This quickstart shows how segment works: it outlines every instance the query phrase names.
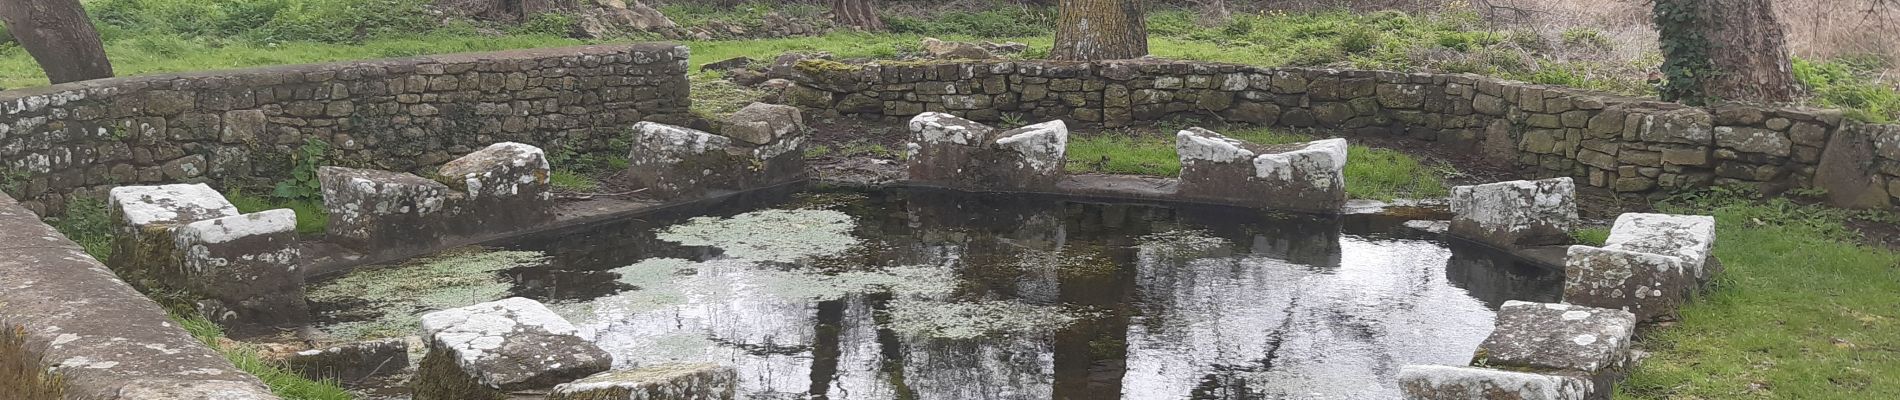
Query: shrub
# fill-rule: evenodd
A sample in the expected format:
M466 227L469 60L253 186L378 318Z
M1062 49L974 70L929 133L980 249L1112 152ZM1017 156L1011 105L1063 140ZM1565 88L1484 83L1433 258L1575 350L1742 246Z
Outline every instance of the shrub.
M1296 45L1291 49L1291 53L1287 63L1296 66L1321 66L1340 62L1346 60L1346 54L1342 52L1341 47L1321 41L1308 41Z
M1348 29L1341 35L1337 43L1340 50L1350 54L1362 53L1370 50L1379 45L1382 40L1380 32L1359 26Z
M1575 27L1564 31L1561 35L1562 40L1565 45L1577 47L1583 47L1595 49L1609 49L1613 47L1611 39L1601 32L1593 28L1581 27Z

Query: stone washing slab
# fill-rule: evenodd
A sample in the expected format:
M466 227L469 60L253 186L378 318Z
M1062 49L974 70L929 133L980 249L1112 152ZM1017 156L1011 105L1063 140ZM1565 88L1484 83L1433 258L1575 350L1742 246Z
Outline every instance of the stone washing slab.
M1543 245L1568 243L1571 239L1569 233L1578 218L1574 182L1567 177L1532 181L1511 181L1469 186L1457 186L1452 189L1450 204L1454 217L1450 231L1452 235L1506 249Z
M1639 321L1649 322L1673 318L1677 309L1686 298L1693 281L1686 270L1686 262L1678 257L1616 249L1577 245L1569 248L1565 263L1565 275L1564 302L1584 306L1625 310L1634 314Z
M1178 195L1191 198L1274 209L1322 213L1338 213L1347 200L1344 182L1344 167L1347 159L1348 143L1343 139L1329 139L1302 143L1268 146L1257 145L1230 138L1202 128L1190 128L1176 133L1176 150L1182 166Z
M1538 303L1508 300L1498 312L1494 331L1479 347L1485 365L1573 371L1591 374L1620 366L1626 357L1636 323L1634 315L1626 311L1555 303Z
M463 195L440 183L411 174L376 170L325 166L317 170L328 218L327 239L342 246L367 253L392 252L407 249L427 248L441 241L445 223L454 213L451 208Z
M592 343L578 336L574 326L537 301L518 297L429 313L422 316L422 332L429 342L429 349L413 382L415 400L445 400L500 399L508 392L530 389L544 389L609 369L612 361L610 355Z
M226 327L229 335L236 337L277 333L281 329L288 329L309 322L310 312L304 293L304 273L298 269L300 254L297 238L295 211L288 209L277 209L248 214L192 222L174 229L176 252L181 255L179 268L167 270L180 275L170 280L181 281L180 288L204 297L200 306L206 317Z
M1052 190L1065 175L1066 151L1069 130L1064 122L1056 120L1003 131L950 114L925 111L909 121L911 136L907 147L906 168L910 180L928 185L977 190L1004 190L1037 191Z
M276 400L260 381L234 367L229 361L181 329L161 307L132 288L84 250L5 194L0 194L0 305L0 362L44 371L61 377L66 398L107 399L193 399ZM8 381L12 384L48 384L43 381Z
M558 385L548 396L548 400L668 400L683 399L706 400L728 400L736 398L737 372L731 367L709 364L664 364L629 370L604 372L569 383Z
M766 144L754 145L723 136L689 128L652 122L641 122L633 126L633 147L629 155L628 177L644 190L643 196L665 200L698 197L715 191L759 188L801 179L805 172L802 148L805 138L801 131L780 136Z
M507 232L546 224L554 219L556 205L552 198L551 168L542 149L521 143L504 142L497 143L444 164L436 174L446 186L463 194L461 203L455 208L461 213L453 220L454 228L472 235Z
M1719 270L1720 264L1711 253L1716 239L1715 220L1710 216L1639 213L1625 213L1618 216L1603 247L1607 248L1674 256L1683 259L1688 274L1696 278L1698 284L1706 284Z
M135 280L150 278L174 266L173 262L183 256L178 253L172 228L191 222L239 215L239 211L218 192L204 184L174 184L153 186L123 186L112 188L108 198L108 217L115 222L114 250L108 264L126 279Z
M1591 388L1591 382L1581 377L1505 371L1479 368L1429 365L1409 365L1401 368L1399 375L1399 385L1404 399L1411 400L1584 400Z

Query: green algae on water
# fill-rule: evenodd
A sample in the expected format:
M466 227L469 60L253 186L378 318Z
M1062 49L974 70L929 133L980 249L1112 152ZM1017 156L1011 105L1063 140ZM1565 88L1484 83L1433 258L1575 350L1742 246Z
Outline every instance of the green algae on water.
M1225 248L1231 248L1232 243L1226 239L1214 236L1209 232L1203 230L1187 229L1178 229L1141 236L1137 247L1143 250L1153 252L1166 257L1185 258L1198 258Z
M691 246L709 246L721 249L726 256L740 259L789 263L805 258L838 255L858 244L860 240L850 234L855 225L851 216L840 211L803 209L793 210L773 209L740 214L729 218L697 217L680 224L669 227L657 235L659 239Z
M545 264L546 256L539 252L515 251L491 251L477 248L458 250L405 263L397 266L360 270L337 279L312 286L307 297L314 302L340 304L365 303L359 307L350 307L364 314L338 316L352 321L326 326L326 332L341 339L354 340L403 336L411 334L418 328L421 313L502 299L508 296L512 284L497 274L501 271L513 268Z

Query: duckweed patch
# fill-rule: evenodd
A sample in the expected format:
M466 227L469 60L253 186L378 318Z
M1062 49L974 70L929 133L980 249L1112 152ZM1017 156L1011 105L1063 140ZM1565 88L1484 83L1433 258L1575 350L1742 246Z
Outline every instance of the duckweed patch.
M490 251L482 249L463 249L390 267L359 271L331 281L311 286L308 297L313 302L336 304L353 304L348 315L333 315L338 320L347 321L326 326L326 332L341 339L356 340L404 336L414 331L419 324L421 313L502 299L508 296L512 284L497 273L507 269L540 265L546 262L545 255L539 252L513 251Z
M1202 256L1211 251L1225 247L1229 247L1233 244L1226 239L1213 236L1210 232L1199 230L1181 229L1162 232L1142 236L1137 247L1143 250L1167 257L1181 258Z
M709 246L719 248L729 257L758 261L793 262L804 258L837 255L858 244L859 239L849 234L856 225L851 216L840 211L803 209L797 210L772 209L741 214L728 218L698 217L668 228L656 235L659 239L690 246Z
M899 298L891 302L890 309L884 312L890 317L886 326L899 334L947 339L975 339L984 337L1024 335L1053 332L1090 317L1091 312L1067 307L1029 304L1017 301L989 300L954 302L904 298Z

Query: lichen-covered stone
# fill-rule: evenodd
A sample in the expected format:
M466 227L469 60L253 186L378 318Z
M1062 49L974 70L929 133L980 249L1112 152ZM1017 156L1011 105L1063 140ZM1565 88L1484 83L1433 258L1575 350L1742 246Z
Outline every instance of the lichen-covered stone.
M722 132L725 136L739 141L756 145L764 145L772 143L785 136L800 133L806 129L801 113L796 107L755 102L744 107L725 118Z
M290 371L314 380L330 380L348 384L358 382L368 378L393 375L405 371L409 363L407 342L399 337L361 342L332 345L324 348L307 350L285 356L281 361Z
M128 280L144 279L169 268L182 256L178 253L172 228L193 222L239 215L239 211L217 191L204 184L174 184L154 186L122 186L113 188L109 193L108 212L117 225L114 246L115 250L108 265Z
M297 268L300 257L295 228L296 216L292 209L278 209L193 222L174 229L175 245L180 256L178 268L165 270L181 275L170 279L182 283L177 287L202 296L221 312L206 313L206 317L226 327L229 334L236 336L277 333L268 327L287 328L307 322L310 315L303 288L304 272Z
M907 147L907 170L912 181L948 187L983 190L1050 190L1064 175L1068 129L1062 121L1056 120L1001 132L979 123L945 113L927 112L910 119L911 140Z
M1686 263L1682 258L1643 252L1577 245L1570 247L1566 256L1564 302L1593 307L1619 309L1631 312L1641 321L1652 321L1673 318L1694 279L1685 271Z
M1570 240L1569 231L1578 218L1575 200L1575 185L1569 177L1531 181L1510 181L1471 186L1458 186L1453 188L1450 201L1454 217L1450 231L1452 235L1503 248L1513 248L1530 246L1560 244Z
M463 226L459 229L472 233L515 231L551 222L555 216L555 203L552 198L551 169L542 149L521 143L505 142L495 144L447 163L440 168L437 175L448 188L462 192L461 203L457 208L461 213L452 222Z
M327 235L329 240L345 247L368 252L392 252L407 249L424 249L443 242L444 224L453 215L452 205L463 196L440 183L407 173L325 166L318 169L318 174L328 218Z
M574 382L558 385L548 396L549 400L730 400L736 397L737 372L731 367L708 364L666 364L629 370L603 372Z
M805 175L802 148L805 138L802 133L788 132L765 144L753 145L726 137L688 128L651 122L642 122L633 126L634 144L630 154L629 177L644 189L647 196L663 199L689 198L720 190L740 190L769 186L801 179Z
M429 342L429 348L414 379L414 400L473 400L504 399L508 392L530 389L544 389L609 369L612 361L610 355L592 343L578 336L574 326L539 302L523 298L508 299L434 312L422 316L423 333Z
M1712 254L1715 238L1715 219L1709 216L1640 213L1624 213L1617 218L1603 247L1607 248L1674 256L1682 259L1687 273L1696 279L1696 283L1705 284L1720 272L1720 264Z
M1505 371L1479 368L1429 365L1408 365L1400 369L1399 384L1404 399L1411 400L1584 400L1592 384L1582 377Z
M1608 399L1613 383L1621 378L1637 322L1634 315L1626 311L1564 304L1507 301L1499 310L1494 331L1480 346L1475 364L1521 371L1544 371L1588 378L1593 381L1587 397L1593 399Z
M1182 167L1179 194L1188 197L1261 207L1308 212L1336 213L1345 202L1344 169L1348 148L1346 140L1336 139L1272 146L1256 145L1229 138L1203 128L1190 128L1177 133L1176 148Z

